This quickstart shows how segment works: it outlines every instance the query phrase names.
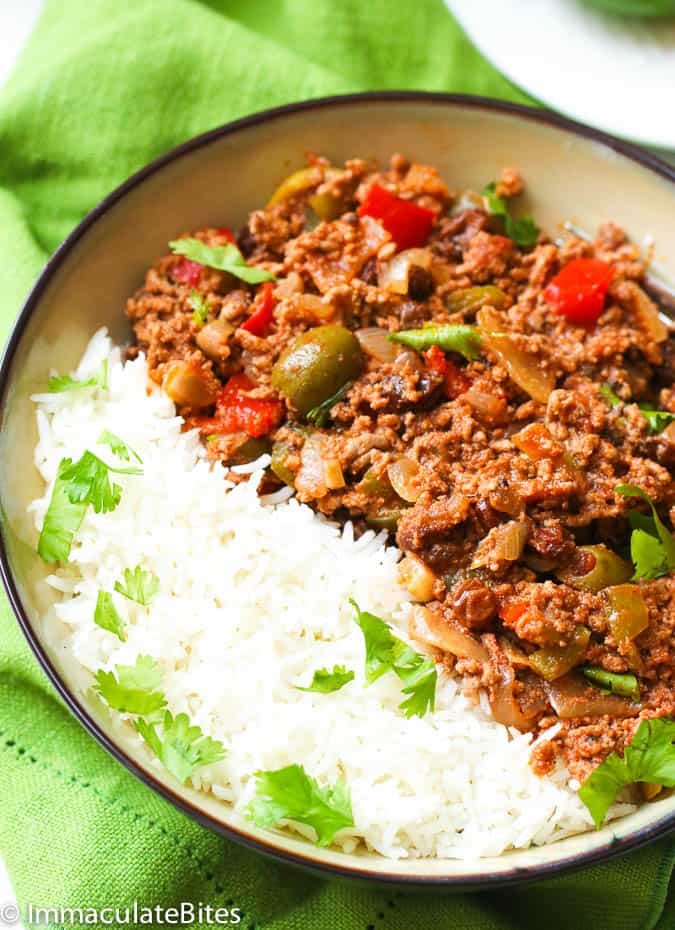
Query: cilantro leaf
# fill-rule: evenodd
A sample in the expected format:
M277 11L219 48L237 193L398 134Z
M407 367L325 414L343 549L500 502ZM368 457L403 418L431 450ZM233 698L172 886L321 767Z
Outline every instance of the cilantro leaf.
M124 583L116 581L113 589L125 597L146 607L160 590L159 579L151 572L144 571L139 563L133 570L124 569Z
M203 325L207 322L209 309L209 304L208 299L203 297L197 290L192 289L188 302L189 307L193 312L193 320L198 325Z
M126 640L125 626L124 621L116 609L112 599L112 594L104 590L99 590L94 615L94 621L99 627L116 635L122 641Z
M500 217L503 221L506 235L514 241L519 247L530 247L536 244L539 233L539 229L531 216L526 216L516 219L511 216L507 199L496 194L496 182L492 182L485 187L483 192L489 212L493 215Z
M244 257L235 244L229 243L223 246L210 246L195 238L183 238L169 243L173 253L182 255L196 263L227 272L248 283L253 284L276 279L274 275L262 269L247 265Z
M640 403L639 408L642 414L648 422L649 428L651 434L659 434L668 426L675 421L675 414L666 411L651 409Z
M105 358L102 363L99 373L84 380L75 379L68 375L50 377L48 384L48 392L53 393L59 393L93 387L99 387L105 391L108 385L107 380L107 374L108 362Z
M610 807L614 802L621 788L630 784L641 782L655 783L668 787L675 787L675 721L669 718L655 718L641 722L631 742L626 746L623 757L613 752L586 778L578 793L580 798L589 810L597 827L601 826Z
M145 715L159 710L165 706L166 701L162 692L157 690L161 684L162 673L157 663L151 656L138 656L135 665L115 665L115 672L108 672L101 669L95 674L96 684L95 689L113 709L127 713Z
M69 459L64 459L60 471L68 498L73 503L91 503L96 513L113 511L119 503L121 496L121 488L116 484L110 485L109 473L135 475L141 475L143 470L135 467L119 469L108 465L87 449L75 464Z
M610 407L618 406L623 403L623 399L615 393L608 384L604 384L599 388L599 392L608 403Z
M156 724L141 719L134 721L134 727L167 770L183 784L201 767L221 760L226 753L222 743L204 734L199 726L190 724L189 717L184 713L180 713L174 718L169 711L165 711L162 722L162 735L157 732Z
M434 710L435 692L437 681L437 673L434 662L430 659L426 659L419 654L415 654L415 664L405 668L398 666L394 669L403 683L403 693L410 695L399 707L405 712L406 717L416 716L423 717L428 710Z
M647 503L652 511L651 516L631 513L630 517L633 530L631 537L631 557L636 569L634 578L654 579L675 570L675 538L660 519L651 498L643 489L631 484L623 484L616 487L615 491L625 497L639 497Z
M39 556L47 563L68 561L74 536L81 526L88 506L86 502L72 502L67 492L67 484L62 473L70 465L71 459L61 459L51 497L40 534L37 549Z
M356 602L351 598L350 603L356 612L355 621L362 631L364 636L366 649L365 675L367 685L371 684L388 671L393 668L394 649L398 641L391 633L388 625L381 619L366 611L361 611Z
M334 785L321 787L316 780L307 774L302 766L295 764L277 770L256 772L257 786L257 795L251 802L246 811L248 817L257 825L264 828L276 826L281 819L288 819L313 827L316 832L318 845L329 846L338 830L354 826L349 789L343 781L337 780Z
M119 437L108 430L104 430L99 437L97 441L98 444L107 445L117 457L125 461L130 461L132 456L142 465L142 460L138 454Z
M643 529L636 529L632 531L630 547L631 551L631 558L635 567L634 579L643 579L647 580L661 577L669 572L669 567L662 544L659 539Z
M320 428L327 426L330 422L330 412L333 406L343 399L353 385L353 381L348 381L331 396L318 405L309 410L306 416L307 421Z
M363 631L366 648L365 676L367 684L371 684L388 671L394 671L403 685L403 693L410 696L399 706L407 717L416 716L422 717L427 711L434 709L437 672L433 661L416 652L407 644L393 635L385 621L366 611L361 611L355 601L350 598L350 603L356 612L355 621Z
M332 672L329 672L327 668L318 669L314 672L312 681L309 686L305 687L296 686L296 690L307 692L330 693L337 691L354 679L355 675L353 671L347 670L345 666L334 665Z
M59 465L50 501L40 535L37 550L41 558L46 562L67 561L70 553L74 536L82 524L88 505L92 504L97 513L115 510L121 498L121 488L116 484L110 485L109 472L136 475L142 474L142 470L137 468L117 469L109 466L89 451L85 451L79 460L74 464L70 458L63 458Z

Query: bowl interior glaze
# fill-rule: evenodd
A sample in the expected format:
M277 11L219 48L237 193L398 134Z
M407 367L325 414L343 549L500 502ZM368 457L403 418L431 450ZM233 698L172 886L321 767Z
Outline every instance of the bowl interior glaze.
M551 233L565 219L591 231L608 218L620 223L638 244L650 237L656 242L655 265L664 278L675 280L672 218L675 213L675 172L645 156L636 161L629 148L561 119L507 105L450 96L394 93L319 101L257 115L193 140L138 174L95 210L56 253L30 296L10 340L0 376L2 407L0 491L4 576L15 611L37 656L77 717L113 754L157 791L207 825L265 852L325 873L406 884L464 888L544 877L587 864L648 841L675 826L675 798L664 798L599 831L549 845L471 862L448 860L391 861L369 854L350 855L315 847L298 838L260 831L214 800L184 787L148 768L145 760L114 740L88 699L70 690L58 657L45 646L38 617L53 596L43 580L48 572L35 553L37 535L25 507L41 490L41 481L32 463L36 432L30 394L44 387L50 368L65 371L74 367L93 331L105 324L116 339L126 341L130 334L123 312L126 297L140 285L145 270L179 232L209 225L240 226L249 210L263 203L284 175L303 164L304 152L319 152L338 162L356 156L386 161L393 151L438 166L452 189L480 189L507 165L518 166L527 182L525 205Z

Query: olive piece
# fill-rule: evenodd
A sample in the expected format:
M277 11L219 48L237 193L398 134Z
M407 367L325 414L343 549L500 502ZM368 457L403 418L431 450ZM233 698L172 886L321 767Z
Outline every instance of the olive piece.
M323 325L311 329L300 335L276 362L272 372L272 385L283 395L302 417L336 393L345 383L358 377L364 363L363 355L358 341L352 332L339 325Z
M574 559L571 564L559 569L556 573L557 577L564 583L578 589L597 593L605 588L615 585L620 585L628 581L633 576L633 566L603 545L599 544L578 547Z
M274 442L271 453L271 469L276 476L285 484L291 487L295 487L296 472L290 467L290 460L294 457L298 458L295 450L289 443L279 440Z
M215 402L217 392L215 379L210 380L201 368L194 363L183 361L175 361L168 366L161 386L175 404L200 409L207 407Z
M249 437L228 457L228 464L233 465L238 465L247 464L254 461L264 454L270 452L271 446L270 440L266 437L256 438Z
M226 321L221 319L215 319L201 328L196 336L196 343L203 353L211 360L217 360L226 358L229 354L228 342L231 335L234 331L234 327Z

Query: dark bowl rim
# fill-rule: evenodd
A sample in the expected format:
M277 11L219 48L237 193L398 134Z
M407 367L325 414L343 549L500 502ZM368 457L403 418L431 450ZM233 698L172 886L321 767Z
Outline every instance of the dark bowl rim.
M369 870L314 860L309 844L307 855L290 851L277 843L273 833L266 840L260 840L234 826L220 822L175 793L170 786L140 766L112 741L70 690L49 657L31 623L11 574L4 532L0 534L0 573L13 611L33 653L58 693L77 720L100 744L130 772L175 807L205 827L266 856L330 878L347 879L411 889L422 888L452 891L493 888L526 883L566 874L639 848L671 832L675 827L675 811L623 838L612 837L599 848L565 857L553 862L490 873L483 871L455 876L413 874L407 875L386 871L386 859L382 858L382 870ZM607 147L675 185L675 168L636 145L553 112L493 98L461 94L400 90L390 90L321 97L267 109L230 122L198 135L164 153L136 172L109 194L82 219L51 256L29 294L12 328L0 362L0 422L10 381L12 362L27 323L54 275L77 243L104 214L128 193L165 166L225 136L306 111L369 104L421 103L451 106L508 115L557 128Z

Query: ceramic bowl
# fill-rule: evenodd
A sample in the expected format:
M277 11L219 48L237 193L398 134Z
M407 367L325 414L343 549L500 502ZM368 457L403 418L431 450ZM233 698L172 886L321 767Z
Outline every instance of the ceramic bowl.
M305 151L321 152L337 162L356 155L386 162L393 151L438 166L453 189L480 189L506 165L518 165L527 181L527 206L550 231L567 219L590 231L612 217L639 243L651 236L656 243L655 264L661 275L675 280L675 253L672 232L675 209L675 171L646 153L550 113L478 98L396 92L316 100L260 113L199 136L155 161L123 184L89 214L52 257L25 304L8 343L0 372L2 424L0 443L0 497L2 520L1 570L14 611L30 645L55 687L83 726L127 768L166 799L208 827L267 854L323 874L442 889L482 887L547 877L594 863L645 844L675 827L675 797L665 797L602 829L552 844L474 861L436 860L391 861L368 853L353 855L317 847L297 837L259 830L214 799L184 787L148 767L147 760L114 739L94 707L68 683L59 659L45 644L38 619L53 595L44 582L47 570L35 553L37 534L25 508L31 499L42 493L42 483L32 461L37 429L30 394L43 386L50 367L64 372L74 367L93 331L104 324L118 341L131 336L123 311L126 297L138 287L145 270L178 232L203 226L240 225L290 171L302 165Z

